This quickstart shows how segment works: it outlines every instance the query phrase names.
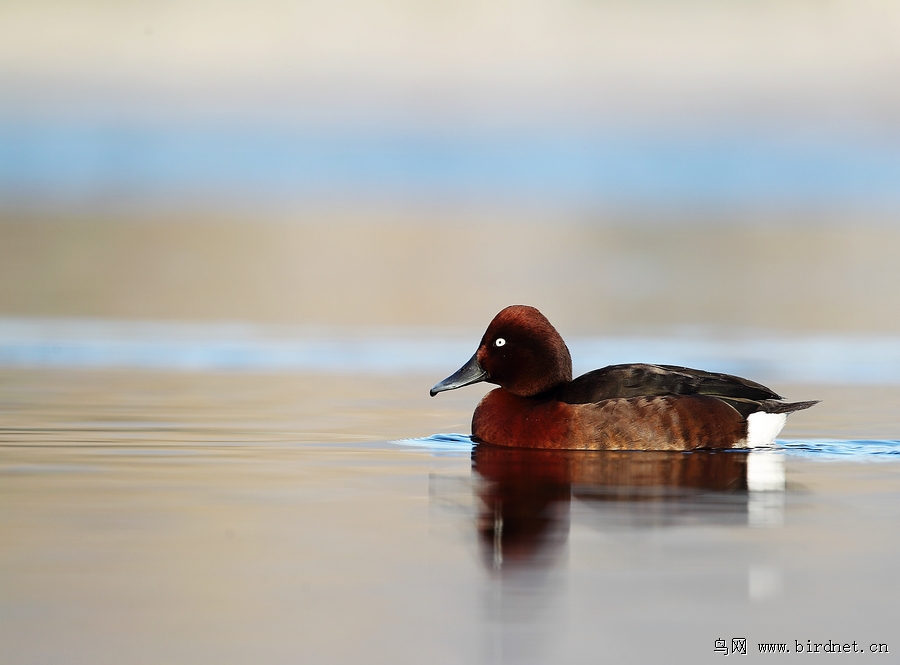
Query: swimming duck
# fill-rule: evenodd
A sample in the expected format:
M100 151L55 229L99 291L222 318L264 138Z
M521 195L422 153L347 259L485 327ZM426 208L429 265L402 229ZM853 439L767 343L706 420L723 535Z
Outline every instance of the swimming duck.
M761 384L735 376L675 366L644 364L622 364L591 371L573 380L571 356L560 334L536 308L515 304L502 310L490 323L475 354L462 368L430 389L430 395L483 381L499 385L482 399L473 413L472 436L477 441L501 446L577 450L683 450L766 446L773 442L790 413L813 406L817 401L785 402L781 396Z

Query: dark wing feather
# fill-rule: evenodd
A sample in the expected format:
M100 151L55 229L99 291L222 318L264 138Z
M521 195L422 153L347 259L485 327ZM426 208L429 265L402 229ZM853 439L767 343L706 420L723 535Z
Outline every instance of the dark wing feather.
M625 364L611 366L589 372L560 388L555 397L561 401L572 404L592 403L607 399L646 396L677 395L705 395L742 401L779 400L780 396L763 385L735 376L676 366L641 364Z

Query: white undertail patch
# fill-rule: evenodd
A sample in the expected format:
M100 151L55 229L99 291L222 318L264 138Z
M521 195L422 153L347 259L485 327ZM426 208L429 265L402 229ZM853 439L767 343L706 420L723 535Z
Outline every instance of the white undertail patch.
M784 426L787 418L787 413L768 413L763 411L759 411L750 415L747 420L748 424L747 447L751 448L771 445Z

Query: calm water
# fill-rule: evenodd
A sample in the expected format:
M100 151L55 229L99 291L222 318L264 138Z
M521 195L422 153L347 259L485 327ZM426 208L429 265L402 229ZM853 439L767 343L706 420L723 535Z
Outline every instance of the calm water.
M900 446L893 438L898 386L779 385L793 397L824 397L824 403L791 419L778 450L711 454L529 454L472 447L465 434L479 388L430 399L426 390L441 374L282 373L7 366L0 376L0 661L11 663L380 663L707 662L718 658L716 639L747 638L748 660L762 660L757 643L827 642L889 645L890 655L865 653L858 662L890 662L900 645L897 629L900 496Z

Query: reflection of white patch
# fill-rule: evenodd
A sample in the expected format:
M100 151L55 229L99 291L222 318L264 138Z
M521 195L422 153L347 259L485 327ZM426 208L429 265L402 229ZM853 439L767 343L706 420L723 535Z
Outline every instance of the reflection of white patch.
M778 414L759 411L748 416L748 425L747 446L751 448L756 447L767 446L773 443L776 437L784 426L787 418L787 414Z
M768 451L757 451L749 453L747 460L747 484L749 492L748 503L748 525L755 527L780 526L784 523L785 496L784 492L786 484L784 462L784 456L780 453Z
M767 566L762 566L754 565L749 568L748 573L748 595L751 601L761 601L782 595L783 589L783 581L781 572L779 569Z
M778 527L784 525L785 496L784 492L750 492L748 504L748 526L755 527Z
M783 455L776 452L758 451L749 453L747 459L747 485L750 492L769 491L785 491L785 472Z

